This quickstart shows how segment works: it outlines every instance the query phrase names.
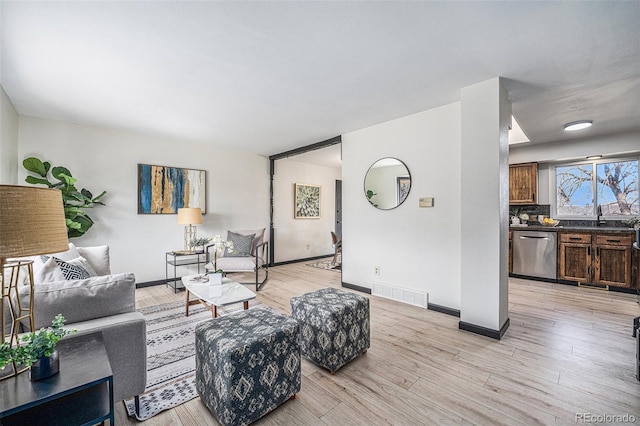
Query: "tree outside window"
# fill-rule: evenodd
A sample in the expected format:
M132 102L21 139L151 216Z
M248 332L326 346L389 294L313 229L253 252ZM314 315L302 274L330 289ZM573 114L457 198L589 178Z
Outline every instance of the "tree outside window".
M599 205L603 216L627 216L640 214L638 180L638 160L627 160L623 161L599 162L557 166L555 170L556 176L556 212L558 216L565 217L597 216Z

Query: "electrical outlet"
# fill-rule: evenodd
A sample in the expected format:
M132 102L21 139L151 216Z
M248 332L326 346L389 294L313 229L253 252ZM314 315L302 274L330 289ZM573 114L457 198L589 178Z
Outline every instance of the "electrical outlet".
M311 249L310 248L310 244L307 244L306 247L307 250Z
M375 275L378 275L379 277L380 273L380 268L379 266L375 266L374 269Z

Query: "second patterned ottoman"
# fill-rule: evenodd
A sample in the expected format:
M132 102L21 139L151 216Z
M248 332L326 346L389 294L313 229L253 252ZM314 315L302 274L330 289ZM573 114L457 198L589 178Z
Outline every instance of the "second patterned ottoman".
M340 368L367 350L370 346L370 326L369 299L353 293L334 288L326 288L291 298L291 317L300 323L300 345L302 355L313 362L330 370L332 374Z
M298 323L292 319L268 309L255 308L234 314L205 321L196 326L195 346L196 356L196 389L202 401L212 412L222 425L246 425L258 419L292 397L301 390L301 371Z

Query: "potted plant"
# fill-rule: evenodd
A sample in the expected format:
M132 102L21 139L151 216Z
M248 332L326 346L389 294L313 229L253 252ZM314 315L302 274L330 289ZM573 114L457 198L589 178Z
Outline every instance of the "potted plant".
M191 241L190 246L195 249L195 252L199 254L204 253L205 250L204 247L207 244L212 240L210 237L202 237L200 238L196 238Z
M220 284L224 273L223 269L218 269L217 264L217 258L219 254L223 254L225 249L231 252L233 251L233 242L222 239L220 235L216 235L216 236L210 240L214 243L212 245L214 248L214 258L212 262L213 269L210 273L210 282L213 284Z
M66 329L62 328L66 319L59 313L52 321L52 325L46 328L42 328L38 331L25 334L21 337L19 345L12 347L9 342L3 342L0 346L0 369L4 369L9 363L30 367L30 380L34 381L41 380L56 374L59 372L59 363L58 352L54 349L60 339L67 335L77 332L75 329Z
M520 220L519 216L520 212L520 208L515 208L510 212L511 220L511 224L514 225L518 225L520 224Z

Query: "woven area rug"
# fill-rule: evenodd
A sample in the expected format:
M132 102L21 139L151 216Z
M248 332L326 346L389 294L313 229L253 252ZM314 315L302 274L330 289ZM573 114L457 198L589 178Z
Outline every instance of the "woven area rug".
M211 318L211 312L199 304L190 308L190 315L186 318L184 301L171 302L138 310L145 315L147 339L147 386L144 393L140 395L140 413L136 416L134 399L124 400L129 416L142 420L146 420L163 411L184 403L198 396L195 386L195 326L200 322ZM218 315L223 316L243 309L243 303L218 308ZM248 302L250 309L264 304L254 299Z
M305 265L309 266L322 269L335 271L337 272L341 272L341 259L339 255L336 264L332 264L333 257L327 259L323 259L317 262L312 263L308 263Z

